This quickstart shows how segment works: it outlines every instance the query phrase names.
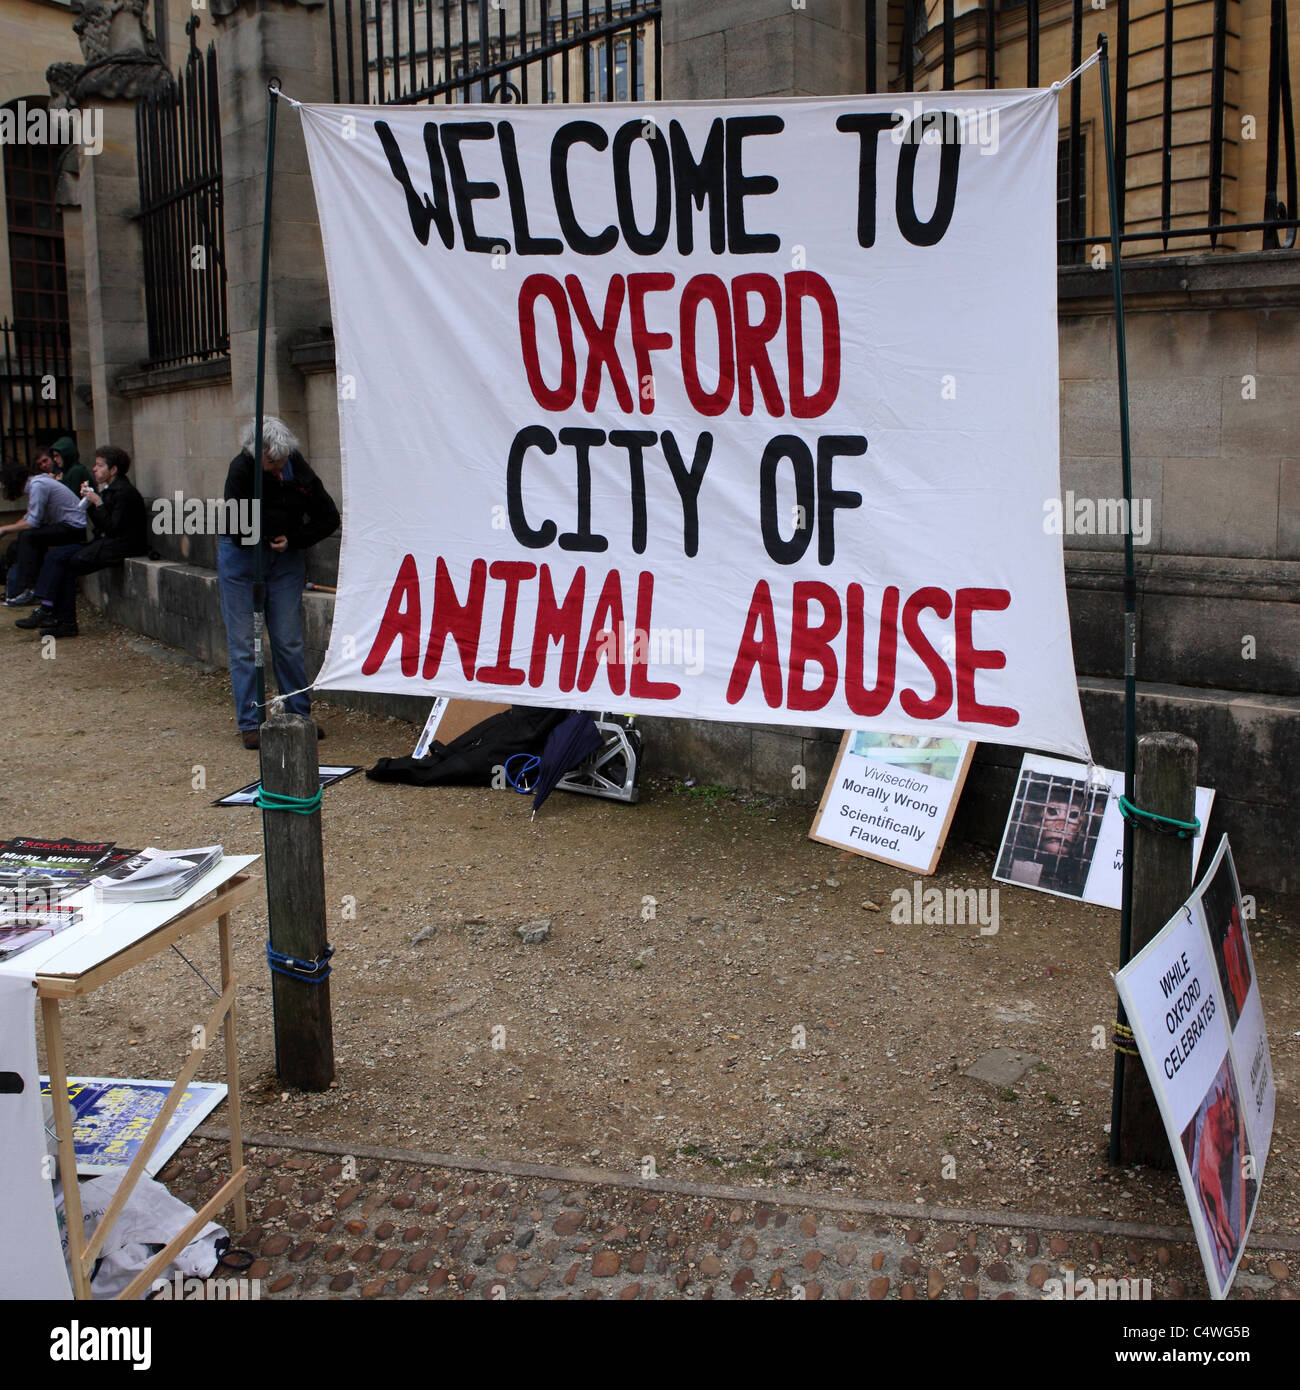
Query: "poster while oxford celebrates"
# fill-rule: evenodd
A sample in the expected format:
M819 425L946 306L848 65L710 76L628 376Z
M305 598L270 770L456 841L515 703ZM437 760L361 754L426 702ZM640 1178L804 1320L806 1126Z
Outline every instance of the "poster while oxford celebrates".
M1171 920L1116 976L1116 984L1165 1127L1183 1187L1212 1297L1226 1298L1240 1261L1255 1213L1272 1136L1276 1090L1257 975L1245 923L1245 908L1226 835L1199 885Z
M1088 757L1071 650L1060 535L1043 526L1044 503L1059 496L1055 209L1057 101L1053 92L979 93L870 97L586 107L302 107L329 273L339 389L344 525L333 633L317 686L763 723L862 729L1007 743Z

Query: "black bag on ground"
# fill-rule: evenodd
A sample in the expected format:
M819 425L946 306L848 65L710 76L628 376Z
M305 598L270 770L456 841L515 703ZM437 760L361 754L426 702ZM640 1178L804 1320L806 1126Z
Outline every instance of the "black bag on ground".
M420 785L491 785L494 771L515 754L540 753L551 730L563 721L570 711L513 706L509 710L490 716L445 745L435 741L426 757L418 760L410 756L380 759L365 775L372 780Z

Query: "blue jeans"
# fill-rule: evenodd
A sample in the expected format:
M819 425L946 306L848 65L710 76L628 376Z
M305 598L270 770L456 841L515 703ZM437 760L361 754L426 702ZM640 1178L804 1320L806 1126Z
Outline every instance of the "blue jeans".
M310 710L301 621L301 601L306 579L305 559L300 552L276 553L263 541L263 569L266 588L266 636L270 641L275 684L281 693L302 691L284 700L287 712L308 718ZM231 680L239 729L256 730L266 715L256 706L256 676L253 645L253 549L227 536L218 541L218 571L222 612L227 632Z

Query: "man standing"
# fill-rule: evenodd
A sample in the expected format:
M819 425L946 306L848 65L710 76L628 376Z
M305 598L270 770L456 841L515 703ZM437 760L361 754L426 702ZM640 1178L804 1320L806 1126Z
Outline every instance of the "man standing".
M16 607L30 606L35 600L33 588L44 555L50 547L85 542L85 514L77 498L51 473L35 473L26 478L23 490L28 501L23 519L0 528L0 535L16 534L18 539L14 549L6 583L6 606Z
M302 597L306 580L305 551L338 529L340 519L337 507L299 450L299 442L282 420L267 415L263 421L263 458L255 462L256 421L250 421L241 438L242 452L231 461L225 487L225 500L241 503L253 500L258 467L262 469L261 510L254 520L255 534L243 538L224 534L218 542L218 570L222 610L227 632L231 678L239 735L245 749L258 749L263 712L256 704L253 579L256 547L261 544L265 593L265 631L270 640L274 679L289 713L310 717L302 626Z
M94 476L98 491L87 483L82 487L95 537L88 544L59 546L48 550L34 590L41 606L28 617L14 623L18 628L39 630L41 636L67 637L79 635L76 619L76 587L79 576L123 563L125 558L148 552L148 509L142 496L129 480L130 456L122 449L109 445L97 449L94 462Z

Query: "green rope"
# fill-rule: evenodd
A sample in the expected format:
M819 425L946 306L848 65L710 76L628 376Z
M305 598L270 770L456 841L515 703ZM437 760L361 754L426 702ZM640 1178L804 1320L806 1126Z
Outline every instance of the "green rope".
M323 788L319 787L312 796L304 798L268 792L260 785L254 803L258 808L286 811L302 815L311 815L320 808L323 798Z
M1189 822L1179 820L1141 809L1122 795L1118 799L1120 809L1124 819L1139 825L1144 824L1149 828L1163 834L1174 835L1181 839L1190 839L1201 832L1201 826L1199 820L1195 818Z

